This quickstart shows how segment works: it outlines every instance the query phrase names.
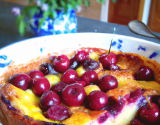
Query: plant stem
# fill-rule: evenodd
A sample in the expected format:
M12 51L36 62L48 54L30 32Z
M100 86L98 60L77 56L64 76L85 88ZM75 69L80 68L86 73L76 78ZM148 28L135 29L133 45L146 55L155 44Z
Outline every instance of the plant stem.
M145 97L147 101L148 102L151 109L153 108L150 101L149 100L146 94Z

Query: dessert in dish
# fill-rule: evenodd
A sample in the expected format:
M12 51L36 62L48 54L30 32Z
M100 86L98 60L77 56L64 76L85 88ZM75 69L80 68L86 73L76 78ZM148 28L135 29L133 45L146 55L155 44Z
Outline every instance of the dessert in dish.
M13 125L20 124L25 125L29 124L38 125L57 125L61 124L74 125L126 125L130 124L135 125L141 125L160 124L160 64L141 55L130 53L124 53L120 51L113 51L108 54L108 51L100 48L81 48L69 54L58 55L51 53L43 57L39 57L26 64L15 65L9 64L9 70L4 73L0 78L1 89L0 94L0 122L5 125Z

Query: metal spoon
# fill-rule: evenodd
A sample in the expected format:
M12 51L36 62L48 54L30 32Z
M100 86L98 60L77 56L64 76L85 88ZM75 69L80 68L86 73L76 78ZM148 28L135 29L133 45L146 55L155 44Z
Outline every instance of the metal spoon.
M138 20L132 20L134 21L130 21L128 24L129 29L133 32L137 34L149 37L156 38L159 40L160 40L160 37L159 37L152 32L149 28L148 26L147 26L142 22Z

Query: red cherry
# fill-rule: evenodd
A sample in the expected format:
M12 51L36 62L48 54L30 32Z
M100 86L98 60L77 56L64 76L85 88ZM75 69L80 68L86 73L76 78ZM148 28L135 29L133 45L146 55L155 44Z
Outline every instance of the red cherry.
M47 110L46 117L53 120L60 121L64 120L70 117L70 111L66 106L62 105L58 104L60 105L56 104L58 105L53 105Z
M86 94L84 88L80 85L75 83L75 84L68 85L66 88L65 87L62 93L62 100L66 105L71 106L80 106L83 102L86 96Z
M41 77L33 79L31 83L32 89L34 94L40 97L45 91L50 89L50 84L47 78L43 77Z
M65 72L69 67L70 62L69 61L68 57L65 55L61 55L56 57L55 58L53 62L53 65L56 70L60 72Z
M105 107L108 101L108 98L104 92L100 91L92 91L87 97L87 102L90 108L92 108L94 110L99 110Z
M98 74L93 70L88 70L90 71L86 71L81 77L81 81L85 81L87 86L88 85L91 83L96 84L98 84L99 80L98 78Z
M141 80L148 81L153 80L154 76L154 74L151 68L145 66L141 66L143 67L139 67L141 68L136 72L135 77L136 80Z
M10 83L19 88L23 90L26 90L29 86L29 84L31 80L30 76L24 73L20 73L15 75L9 80Z
M61 81L59 82L53 86L52 86L50 90L55 92L60 95L61 95L62 91L67 85L67 84Z
M44 74L39 70L32 70L27 73L30 77L32 79L40 77L44 77Z
M107 91L111 89L117 88L118 87L118 83L117 79L113 76L109 75L105 75L107 76L102 77L100 81L99 86L101 90L106 92Z
M104 68L105 69L109 69L109 66L112 64L116 64L117 60L117 58L116 54L115 54L111 52L110 53L109 55L105 53L101 55L99 59L100 63L102 63L102 65Z
M68 84L71 84L78 80L78 75L76 71L72 69L69 69L63 73L61 77L61 81Z
M158 121L160 114L158 106L154 103L151 103L152 107L152 109L149 105L149 104L146 105L139 109L139 116L140 118L143 122L153 124Z
M160 95L155 95L151 97L151 100L152 102L157 104L160 109Z
M40 103L43 108L43 109L47 109L51 106L56 104L60 104L61 102L59 95L55 92L53 91L46 90L43 94L40 100Z
M82 87L86 86L86 82L84 81L76 81L73 83L76 83L82 86Z
M78 50L76 55L78 60L81 61L85 60L89 58L89 53L84 50L80 50L79 52Z

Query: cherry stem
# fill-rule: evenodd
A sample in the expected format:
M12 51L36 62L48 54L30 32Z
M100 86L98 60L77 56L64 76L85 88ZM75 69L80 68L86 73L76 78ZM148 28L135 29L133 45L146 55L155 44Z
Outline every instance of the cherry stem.
M150 101L149 100L146 94L145 97L151 109L153 108Z
M113 38L112 38L109 49L108 56L109 56L111 50L111 46L113 41ZM114 26L114 30L113 35L115 35L116 28Z

